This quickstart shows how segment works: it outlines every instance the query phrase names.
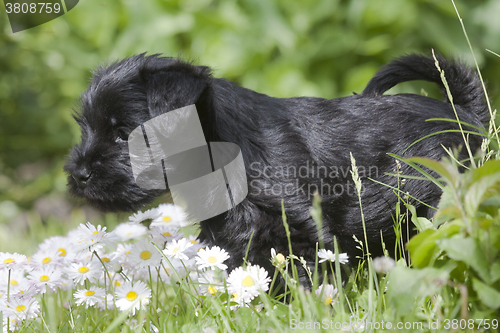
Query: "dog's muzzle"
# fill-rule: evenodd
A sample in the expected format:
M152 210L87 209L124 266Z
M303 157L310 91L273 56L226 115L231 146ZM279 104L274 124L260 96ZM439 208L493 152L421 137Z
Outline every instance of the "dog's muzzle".
M75 181L78 187L83 188L85 188L92 177L92 171L86 168L87 167L81 167L71 173L72 177Z

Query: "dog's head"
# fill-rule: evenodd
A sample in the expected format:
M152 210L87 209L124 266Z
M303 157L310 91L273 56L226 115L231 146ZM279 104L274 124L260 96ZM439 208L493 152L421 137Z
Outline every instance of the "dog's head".
M195 66L177 59L141 54L107 66L98 68L89 87L81 96L80 109L75 118L81 128L81 143L73 148L64 169L68 174L68 185L72 195L85 198L92 206L105 211L126 211L135 210L149 202L163 192L158 190L145 190L136 185L132 172L127 143L128 137L132 130L152 118L169 111L193 104L197 105L198 113L206 109L211 77L209 67Z

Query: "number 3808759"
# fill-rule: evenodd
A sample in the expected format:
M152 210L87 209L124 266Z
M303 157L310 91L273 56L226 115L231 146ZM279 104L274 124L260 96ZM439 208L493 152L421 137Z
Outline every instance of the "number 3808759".
M9 3L7 2L5 3L7 14L14 13L16 14L21 13L27 14L25 13L48 13L46 14L55 13L59 13L61 10L61 5L58 3Z

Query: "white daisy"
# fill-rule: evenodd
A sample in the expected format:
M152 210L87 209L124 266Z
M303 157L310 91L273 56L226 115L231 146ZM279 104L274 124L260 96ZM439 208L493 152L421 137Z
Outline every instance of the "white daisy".
M53 248L47 248L37 252L30 258L32 265L39 267L52 266L60 267L64 265L64 258L60 256L61 252L57 249Z
M130 263L133 267L140 268L144 268L148 266L156 267L159 266L162 258L161 254L155 246L151 243L149 239L143 239L138 242L132 245L132 248L130 250L131 254L128 258Z
M194 257L200 249L204 248L207 245L200 242L197 236L192 235L188 235L190 236L186 237L187 241L189 241L193 246L188 248L185 252L186 255L191 258L192 257Z
M173 258L184 260L188 260L190 258L183 252L188 248L193 246L193 244L189 242L186 238L183 238L179 240L180 241L174 240L168 244L163 252L166 256Z
M116 273L112 273L111 276L112 282L115 288L121 287L125 281L125 280L121 274Z
M39 251L44 252L51 252L55 251L58 255L60 257L66 262L71 262L75 257L76 253L74 244L73 240L68 237L58 236L54 236L44 240L39 246Z
M40 292L36 285L32 283L32 281L26 278L21 281L22 282L15 286L15 289L11 284L10 292L10 296L19 297L31 298L36 296L40 294ZM0 288L0 310L1 312L2 297L5 302L6 298L7 289Z
M30 284L28 280L25 276L24 270L18 269L16 270L10 270L10 287L9 285L9 270L0 270L0 290L4 290L6 291L10 288L10 296L18 293L22 294L25 290L29 289Z
M130 216L129 219L130 222L139 223L149 220L152 220L157 218L160 214L160 212L155 208L147 210L145 212L139 211Z
M9 269L15 266L27 264L27 258L26 256L21 254L15 253L0 252L0 269L5 268Z
M104 289L96 286L92 286L88 289L84 289L78 290L74 293L74 297L76 300L75 304L80 305L85 303L85 308L88 308L89 306L93 306L100 302L107 295Z
M336 261L335 260L335 253L334 253L330 250L320 249L318 252L318 257L320 258L319 263L320 263L324 262L328 260L332 262ZM340 253L339 256L339 263L344 264L348 263L348 258L349 260L347 253Z
M53 267L47 266L33 271L28 274L28 279L32 281L42 294L46 292L48 287L51 291L56 291L60 286L63 281L61 277L61 271Z
M276 250L273 248L271 248L271 262L275 267L280 268L286 265L287 260L283 254L281 253L277 253L276 255Z
M257 265L248 265L247 270L251 275L259 286L260 290L265 291L269 290L269 284L271 281L270 277L268 277L268 272L263 268Z
M75 235L76 249L82 251L88 250L92 252L97 249L100 249L110 244L115 241L115 236L111 233L106 233L106 227L102 227L99 225L96 227L89 222L86 224L80 224Z
M186 215L182 208L173 204L160 204L157 209L159 216L153 220L150 226L152 227L167 226L171 228L179 228L185 225Z
M101 267L101 269L104 273L104 268L102 267L102 263L103 263L108 271L108 272L113 271L114 265L118 262L115 258L115 254L113 253L105 253L101 251L96 251L99 258L98 259L95 255L92 260L99 264Z
M100 276L103 275L103 269L101 264L94 261L90 261L86 262L82 261L82 262L73 263L66 269L66 273L69 279L72 279L75 284L79 284L83 285L86 279L92 282L97 282Z
M338 292L337 288L330 284L325 284L327 285L320 285L316 291L315 292L318 297L321 297L322 302L326 305L330 305L338 301L337 299L339 295Z
M262 291L267 291L270 280L266 273L268 272L256 265L254 266L248 266L246 270L241 267L234 269L230 274L227 280L228 288L229 293L237 295L237 299L243 303L248 303L256 297Z
M37 317L40 310L40 306L36 299L28 297L11 297L10 301L6 302L5 307L6 310L5 313L6 316L20 320L33 319Z
M112 253L111 257L116 261L125 266L129 264L129 259L131 254L132 244L128 243L119 243L117 246L116 250Z
M10 331L15 331L19 329L23 326L23 323L24 321L18 319L12 316L11 317L5 316L4 317L3 325L4 325L3 333L7 333L7 322L9 322Z
M239 307L248 307L248 302L250 301L247 302L242 298L240 294L236 292L232 292L231 295L231 302L235 302L238 304L234 306L230 306L230 309L233 311L237 309Z
M147 233L148 229L147 227L139 223L133 222L127 222L119 224L114 230L113 233L122 241L127 241L131 239L135 239L139 238L143 236Z
M197 254L196 260L196 264L198 264L198 268L201 269L209 268L213 270L217 267L222 270L226 270L228 266L222 263L230 257L228 253L223 249L217 246L213 246L212 248L200 249Z
M159 227L151 227L149 231L149 233L154 242L160 246L163 246L165 243L173 240L182 238L182 236L178 233L178 229L167 227L169 226L161 226Z
M215 276L214 271L210 270L206 272L205 272L198 278L199 286L200 293L203 295L214 295L222 289L223 287L222 283L215 278Z
M135 311L149 304L149 300L151 297L151 290L144 282L140 281L136 281L133 285L130 281L126 281L121 287L116 290L116 306L122 311L132 310L132 315L135 315Z

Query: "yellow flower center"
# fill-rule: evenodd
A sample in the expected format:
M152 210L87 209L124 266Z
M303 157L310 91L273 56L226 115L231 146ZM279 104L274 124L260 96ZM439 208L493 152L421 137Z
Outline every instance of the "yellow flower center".
M121 285L121 282L119 281L115 281L115 285L118 287L122 286Z
M217 262L217 258L214 256L209 256L207 260L208 260L208 262L212 264L216 262Z
M333 299L330 297L326 297L325 301L324 302L325 305L328 305L332 303Z
M161 234L164 236L167 237L172 237L171 233L167 232L165 232Z
M232 297L232 301L237 301L239 297L240 296L236 293L232 293L233 299Z
M19 305L16 307L16 311L21 312L21 311L25 311L26 310L26 306L24 305Z
M212 295L216 295L214 294L218 291L217 290L215 287L211 286L208 287L208 292Z
M43 275L39 278L40 282L48 282L50 279L50 277L46 275Z
M90 290L84 293L86 294L83 295L88 296L93 296L95 293L95 291Z
M101 258L102 261L108 263L111 261L110 258L103 257L105 258Z
M172 251L173 253L177 253L178 249L178 247L175 247Z
M42 260L42 264L47 264L51 262L53 260L49 257L47 257Z
M66 256L67 252L64 248L59 248L58 251L62 253L59 254L59 256L64 257Z
M163 222L167 222L167 223L172 221L172 218L170 216L166 216L162 218Z
M93 235L97 235L100 233L98 231L94 231L92 235L95 236Z
M89 270L89 268L85 266L83 266L79 268L78 271L78 272L84 274L82 273L87 273Z
M136 292L132 291L131 291L127 293L126 298L129 301L133 301L137 298L138 294Z
M140 255L140 258L143 260L147 260L151 258L151 254L150 252L146 250L147 251L143 251Z
M125 253L126 255L130 255L132 253L130 251L126 251Z
M249 275L245 277L242 282L242 286L246 287L250 287L254 285L255 283L254 279Z
M11 258L7 258L9 259L6 259L2 262L5 264L15 263L15 259Z
M279 253L276 256L276 261L277 259L278 263L283 264L285 262L285 258L283 254Z
M16 280L11 279L10 284L15 286L19 284L18 283Z
M198 242L197 240L190 240L190 243L195 244L199 243Z

